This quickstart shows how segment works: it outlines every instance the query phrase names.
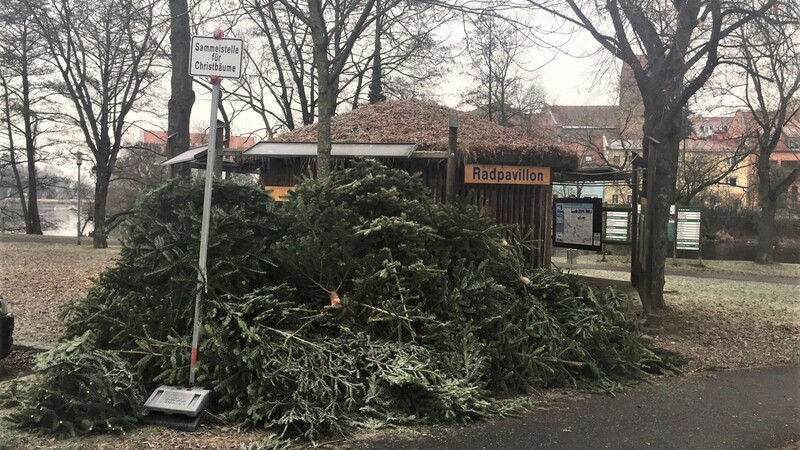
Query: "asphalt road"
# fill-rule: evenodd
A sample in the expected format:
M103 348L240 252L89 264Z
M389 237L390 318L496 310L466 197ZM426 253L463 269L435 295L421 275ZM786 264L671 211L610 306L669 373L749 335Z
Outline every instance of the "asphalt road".
M421 435L406 436L395 433L381 433L344 447L363 449L389 450L568 449L701 449L705 450L776 449L800 440L800 367L781 366L775 367L714 372L666 379L632 389L616 397L594 395L583 399L561 400L530 412L521 417L474 424L464 427L434 428Z

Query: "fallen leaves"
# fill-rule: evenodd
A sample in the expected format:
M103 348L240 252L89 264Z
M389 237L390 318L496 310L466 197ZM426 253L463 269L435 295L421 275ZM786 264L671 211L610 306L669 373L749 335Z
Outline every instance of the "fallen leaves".
M118 254L120 248L94 249L89 246L76 246L71 239L49 236L3 236L0 242L0 292L9 304L9 310L16 316L15 341L35 345L51 343L57 340L63 329L60 313L63 308L84 296L92 286L91 278L98 276L101 271L110 265Z
M741 368L796 363L800 362L800 299L797 294L797 287L792 285L778 285L755 281L762 273L754 273L748 278L744 274L741 281L675 276L667 276L666 288L674 292L664 295L668 309L662 329L649 331L654 345L683 354L689 359L687 371L696 371L729 368ZM624 280L629 277L627 273L582 269L575 272L588 276Z

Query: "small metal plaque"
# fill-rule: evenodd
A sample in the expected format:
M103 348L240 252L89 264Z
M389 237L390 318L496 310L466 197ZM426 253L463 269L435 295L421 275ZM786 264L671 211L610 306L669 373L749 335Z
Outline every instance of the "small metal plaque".
M170 386L159 386L151 395L145 403L144 407L149 410L171 414L180 414L195 417L204 410L210 399L211 390L199 388L185 388Z

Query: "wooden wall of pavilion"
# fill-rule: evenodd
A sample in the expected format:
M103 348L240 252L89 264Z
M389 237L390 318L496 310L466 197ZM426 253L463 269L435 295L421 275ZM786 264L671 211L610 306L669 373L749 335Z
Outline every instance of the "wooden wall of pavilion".
M502 225L511 226L509 233L525 238L526 245L530 246L527 257L533 268L549 267L552 254L551 230L552 226L552 185L510 185L465 184L463 164L459 164L456 173L456 195L460 199L478 207ZM395 158L381 160L387 166L414 172L419 172L425 185L429 187L434 201L445 202L447 160L440 158L413 158ZM298 178L309 172L309 165L313 164L315 158L270 158L260 161L262 167L260 181L263 186L293 186ZM335 164L345 164L340 158Z

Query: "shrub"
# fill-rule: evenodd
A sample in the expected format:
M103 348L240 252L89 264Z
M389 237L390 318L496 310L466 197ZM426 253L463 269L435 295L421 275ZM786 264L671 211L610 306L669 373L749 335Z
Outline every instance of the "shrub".
M93 331L98 347L106 349L142 350L155 354L167 354L174 345L184 345L183 338L191 333L193 311L197 288L197 270L204 186L201 180L177 178L147 193L137 202L136 212L126 225L127 237L116 265L102 274L86 298L67 310L67 337L77 337L89 330ZM245 294L259 287L273 273L274 265L269 258L269 245L275 240L278 229L272 201L264 191L256 187L215 180L213 192L208 255L208 299L227 294ZM163 368L175 366L177 362L158 357L148 358L146 366L132 356L129 361L139 364L144 378L152 380ZM189 368L181 365L184 372Z
M87 332L81 336L63 342L51 350L38 356L35 370L39 381L20 395L21 401L20 408L10 416L10 420L23 427L35 429L45 434L72 436L95 433L122 432L138 421L143 415L144 392L136 379L136 375L116 353L96 348L91 333Z
M541 387L571 384L590 384L607 389L619 388L619 382L665 368L660 359L642 343L635 324L625 313L624 297L612 291L595 293L572 276L549 270L527 273L519 241L504 242L505 230L471 206L433 204L419 177L364 160L323 180L304 180L281 207L275 207L259 189L222 183L215 185L209 289L204 301L199 382L213 386L226 417L244 425L269 428L282 437L298 436L312 440L323 434L344 432L352 426L432 422L462 422L510 411L493 396L528 392ZM191 309L196 293L195 267L202 189L199 183L176 180L144 197L129 228L130 238L117 265L102 275L88 297L69 316L68 335L73 338L97 328L100 348L136 351L124 353L149 388L157 382L181 383L186 376Z

